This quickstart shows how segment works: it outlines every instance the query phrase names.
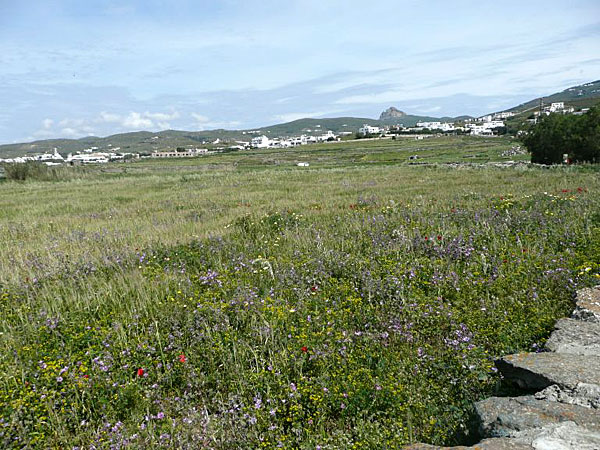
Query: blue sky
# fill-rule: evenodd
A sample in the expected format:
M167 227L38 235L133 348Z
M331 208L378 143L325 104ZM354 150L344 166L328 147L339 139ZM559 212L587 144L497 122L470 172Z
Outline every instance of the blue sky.
M0 0L0 144L58 137L102 136L127 131L173 129L250 128L304 117L377 116L384 109L392 105L409 113L439 116L466 114L477 115L509 107L526 100L600 78L600 0L461 1L351 0L142 0L138 1L54 0Z

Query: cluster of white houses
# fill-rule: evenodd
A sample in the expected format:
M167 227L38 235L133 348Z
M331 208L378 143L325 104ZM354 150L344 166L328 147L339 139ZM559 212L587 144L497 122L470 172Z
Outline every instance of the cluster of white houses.
M295 137L283 138L277 138L271 139L263 135L254 137L250 142L249 147L254 148L286 148L322 142L335 141L341 140L338 136L331 131L330 131L318 136L311 136L303 135Z
M70 153L66 158L61 155L56 148L50 153L45 153L37 155L2 159L0 157L0 163L13 163L40 162L49 166L65 164L99 164L123 160L128 157L135 158L140 155L129 153L117 153L116 151L106 152L98 152L96 147L84 150L84 152ZM118 150L121 148L117 147L111 150Z
M358 130L358 134L364 136L385 134L393 130L403 133L421 133L430 131L453 132L466 132L472 135L483 136L490 136L496 134L498 129L506 126L502 120L498 120L497 116L488 115L475 119L468 119L463 126L458 126L451 122L431 121L423 121L419 122L413 127L406 127L399 125L392 127L387 126L383 128L366 124Z
M554 102L549 105L542 106L541 110L541 114L548 115L553 113L571 114L575 112L575 108L571 106L565 106L564 102ZM541 115L539 111L534 114Z

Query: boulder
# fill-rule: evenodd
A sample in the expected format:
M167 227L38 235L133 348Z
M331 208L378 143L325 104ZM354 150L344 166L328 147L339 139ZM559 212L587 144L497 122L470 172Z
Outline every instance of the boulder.
M480 442L479 443L469 447L463 446L447 447L443 447L426 444L415 444L405 447L405 450L484 450L533 450L532 446L525 443L518 442L514 439L506 438L492 438L490 439L485 439Z
M523 389L541 390L551 385L557 385L561 388L566 388L574 391L581 384L600 386L600 356L584 356L565 353L548 353L525 353L510 355L496 361L496 365L506 379L514 382Z
M579 320L600 323L600 286L595 286L597 287L581 289L577 294L576 306L572 314L572 318Z
M564 422L562 423L537 429L533 429L522 432L515 439L519 442L530 445L537 450L596 450L600 449L600 433L577 425L573 422Z
M554 331L546 343L546 348L552 352L573 354L577 355L600 356L600 323L584 321L573 319L561 319L556 323Z
M480 423L480 434L489 437L515 437L519 432L533 428L541 428L569 421L587 429L600 432L600 411L571 404L565 404L544 400L538 400L530 395L512 398L504 397L493 397L476 403L475 407Z

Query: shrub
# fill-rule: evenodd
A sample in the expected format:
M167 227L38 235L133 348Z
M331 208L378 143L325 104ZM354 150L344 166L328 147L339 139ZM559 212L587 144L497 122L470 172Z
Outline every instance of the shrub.
M562 163L564 153L574 162L600 162L600 107L594 107L586 114L582 116L551 114L542 118L539 123L530 130L523 140L524 144L531 154L531 162L550 165Z
M28 180L47 181L63 181L76 178L76 173L74 169L64 166L47 166L38 162L28 162L24 163L15 163L5 164L4 167L5 176L7 180L22 181Z

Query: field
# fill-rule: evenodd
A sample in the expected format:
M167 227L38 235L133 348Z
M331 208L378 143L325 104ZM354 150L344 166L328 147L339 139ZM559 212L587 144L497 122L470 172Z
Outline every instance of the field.
M597 283L600 277L600 179L594 166L543 168L525 165L499 166L490 163L524 158L528 155L507 156L514 143L510 139L436 138L344 142L297 149L226 153L188 160L145 160L108 166L67 168L56 172L57 181L0 182L0 443L5 448L170 448L397 448L414 441L450 444L474 439L470 424L473 401L498 391L500 381L492 361L503 354L540 348L557 318L570 313L574 289ZM296 167L299 161L309 162L311 167Z

